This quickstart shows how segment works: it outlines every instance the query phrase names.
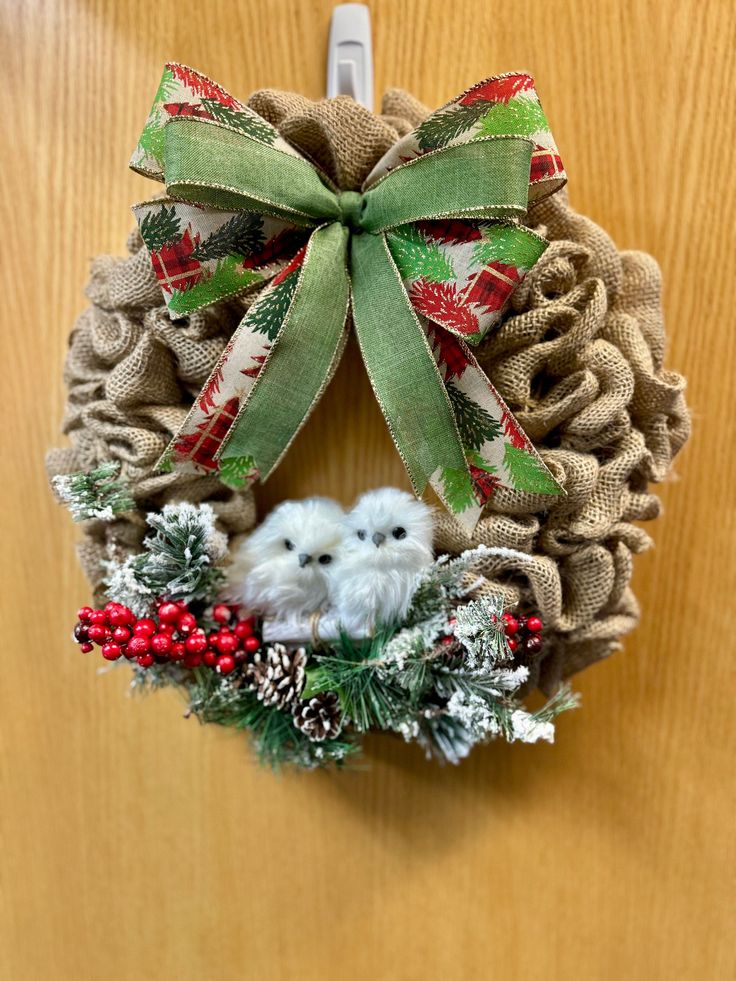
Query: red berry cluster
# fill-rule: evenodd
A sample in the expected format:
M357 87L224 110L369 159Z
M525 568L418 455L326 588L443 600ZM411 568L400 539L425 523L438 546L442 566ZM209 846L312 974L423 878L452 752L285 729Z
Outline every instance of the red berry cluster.
M541 619L538 615L514 617L511 613L503 613L502 620L509 648L513 652L519 651L529 654L537 654L541 649L543 644L542 635L543 624Z
M155 617L137 618L127 606L113 602L107 603L103 609L80 608L73 636L83 652L91 652L95 644L101 647L103 658L113 661L123 656L145 668L157 663L180 662L188 669L204 665L228 675L241 663L260 649L261 642L255 631L254 618L239 619L234 609L225 604L215 604L211 617L220 627L209 634L199 626L196 616L189 611L186 602L158 601Z

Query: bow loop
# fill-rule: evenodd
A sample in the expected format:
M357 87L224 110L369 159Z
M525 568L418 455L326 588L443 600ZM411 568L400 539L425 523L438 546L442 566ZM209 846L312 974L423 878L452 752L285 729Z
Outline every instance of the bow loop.
M207 119L176 117L166 126L164 132L164 172L167 191L171 197L223 209L252 210L302 224L314 224L326 219L338 219L340 214L335 194L325 186L314 168L307 161L256 140L248 135Z
M394 146L376 166L360 191L340 191L267 123L204 76L178 65L168 65L131 166L165 183L168 197L134 208L169 308L176 317L258 284L267 284L246 314L164 457L166 465L198 473L215 473L236 487L269 476L314 408L338 364L345 343L349 303L365 367L392 436L418 495L430 482L448 508L472 526L496 486L510 486L527 493L554 494L562 492L465 345L479 342L500 318L511 293L546 248L547 242L520 224L530 197L552 192L564 182L564 173L529 75L512 75L486 80L442 108Z
M429 155L414 158L392 170L365 192L366 204L363 225L369 231L385 231L411 222L453 218L518 218L526 212L531 158L533 145L528 139L514 136L504 136L438 149Z

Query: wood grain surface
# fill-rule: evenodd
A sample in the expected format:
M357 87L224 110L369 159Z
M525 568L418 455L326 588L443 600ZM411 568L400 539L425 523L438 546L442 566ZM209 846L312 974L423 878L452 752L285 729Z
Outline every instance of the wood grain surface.
M57 437L64 397L61 369L69 328L85 304L82 289L94 253L122 253L131 221L129 205L151 193L146 182L125 169L165 59L198 66L239 96L265 84L322 95L330 4L324 0L210 0L196 4L164 0L0 0L4 102L0 188L2 220L3 495L3 664L0 691L0 976L8 981L224 981L574 979L728 979L734 977L734 483L734 4L728 0L529 0L519 4L377 0L372 4L378 90L398 84L435 106L488 74L523 67L533 71L568 169L572 204L608 229L621 247L651 250L664 269L671 366L688 373L695 434L663 492L665 516L651 528L658 548L637 561L635 582L645 619L618 655L578 678L584 708L562 719L555 747L488 747L457 770L426 764L417 750L387 739L369 740L365 769L350 774L271 774L256 767L239 735L183 721L176 695L127 700L125 672L100 675L67 641L71 613L88 595L73 553L74 528L46 488L41 456ZM322 458L300 441L269 489L270 498L318 490L350 498L363 484L402 478L382 424L363 385L335 419L320 413L309 425L324 438Z

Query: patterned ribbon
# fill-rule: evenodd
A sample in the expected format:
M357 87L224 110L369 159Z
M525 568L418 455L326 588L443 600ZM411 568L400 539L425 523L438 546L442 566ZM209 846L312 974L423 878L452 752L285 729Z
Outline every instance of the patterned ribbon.
M234 487L267 477L278 464L332 377L344 348L350 308L365 367L395 443L418 495L430 482L450 510L472 526L497 485L542 495L562 492L474 358L467 344L477 344L500 318L511 293L546 248L546 242L519 223L529 203L561 188L566 178L530 75L510 74L483 81L437 111L387 152L358 191L341 192L264 120L204 76L178 64L168 64L131 165L137 171L165 183L168 196L133 208L172 316L180 316L270 280L240 323L161 464L196 473L216 473Z

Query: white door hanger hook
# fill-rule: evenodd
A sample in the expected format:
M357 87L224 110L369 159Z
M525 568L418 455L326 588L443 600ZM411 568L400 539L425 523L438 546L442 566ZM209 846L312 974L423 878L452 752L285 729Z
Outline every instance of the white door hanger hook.
M345 3L337 6L333 11L329 39L327 77L327 96L348 95L370 110L373 110L373 61L371 35L370 14L367 5L355 3Z

